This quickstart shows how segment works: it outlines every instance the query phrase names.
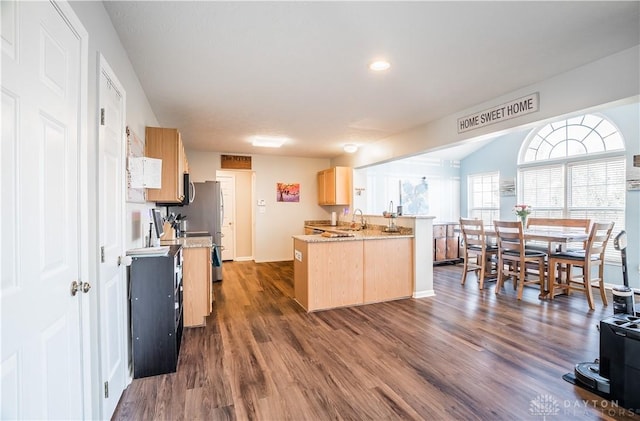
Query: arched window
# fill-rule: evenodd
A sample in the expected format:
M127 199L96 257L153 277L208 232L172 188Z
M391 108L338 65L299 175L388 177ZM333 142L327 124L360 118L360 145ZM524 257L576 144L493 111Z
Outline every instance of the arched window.
M550 123L534 131L530 134L521 151L519 163L536 162L567 158L613 151L624 151L625 147L623 139L620 133L614 125L606 119L592 114L588 114L551 123Z
M522 145L519 156L518 177L518 202L533 206L532 216L562 218L588 218L594 221L615 221L614 234L624 229L625 215L625 144L622 135L612 122L598 115L587 114L550 123L532 131ZM614 254L613 247L609 247L608 257L619 262L619 258Z

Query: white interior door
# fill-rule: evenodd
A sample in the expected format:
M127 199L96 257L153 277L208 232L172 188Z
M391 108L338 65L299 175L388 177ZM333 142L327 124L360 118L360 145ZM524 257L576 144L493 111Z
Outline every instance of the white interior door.
M102 398L101 412L103 419L111 418L119 399L127 384L128 374L126 309L127 301L125 274L125 266L120 264L120 256L124 256L124 165L125 125L124 121L125 109L125 92L115 75L102 56L100 56L99 97L99 187L98 191L99 203L98 235L101 254L98 288L99 296L99 335L100 347Z
M224 202L224 216L222 226L222 245L223 249L221 254L222 260L234 260L236 256L235 247L235 176L231 174L227 175L217 175L216 180L220 182L221 189Z
M83 343L81 323L90 298L80 290L74 295L70 294L72 282L86 282L86 263L81 245L87 243L87 233L82 221L87 219L87 206L82 200L81 180L86 177L85 148L81 143L86 127L86 94L87 34L68 4L47 2L15 2L3 0L0 4L2 19L2 139L0 156L2 165L0 218L1 258L1 383L0 419L81 419L89 416L90 409L84 406L83 380L90 363L83 357Z

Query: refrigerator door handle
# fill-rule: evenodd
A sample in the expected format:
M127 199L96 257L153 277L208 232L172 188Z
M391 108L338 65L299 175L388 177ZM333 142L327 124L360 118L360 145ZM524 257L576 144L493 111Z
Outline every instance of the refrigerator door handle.
M189 183L191 191L189 202L189 203L193 203L195 199L196 193L194 182L190 181Z

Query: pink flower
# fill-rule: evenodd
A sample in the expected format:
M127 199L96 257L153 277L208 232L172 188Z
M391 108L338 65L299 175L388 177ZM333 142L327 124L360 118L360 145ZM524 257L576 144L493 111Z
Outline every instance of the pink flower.
M526 216L530 214L532 210L532 207L528 205L524 204L520 204L514 206L513 210L515 214L521 217Z

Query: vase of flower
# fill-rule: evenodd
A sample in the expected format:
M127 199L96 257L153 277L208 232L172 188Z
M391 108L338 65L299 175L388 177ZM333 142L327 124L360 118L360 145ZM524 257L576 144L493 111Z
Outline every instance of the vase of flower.
M522 215L521 217L520 215L520 218L523 229L527 227L526 226L527 216L526 215Z
M513 208L514 212L519 218L522 224L523 229L526 228L526 223L528 215L530 214L532 210L531 206L522 204L521 205L517 205Z

